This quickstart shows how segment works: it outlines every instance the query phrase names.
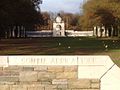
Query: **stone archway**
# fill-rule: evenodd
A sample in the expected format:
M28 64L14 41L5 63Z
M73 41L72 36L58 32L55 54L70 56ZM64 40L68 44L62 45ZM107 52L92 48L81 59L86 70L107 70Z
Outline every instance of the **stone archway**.
M57 25L56 28L56 30L62 30L62 26L61 25Z

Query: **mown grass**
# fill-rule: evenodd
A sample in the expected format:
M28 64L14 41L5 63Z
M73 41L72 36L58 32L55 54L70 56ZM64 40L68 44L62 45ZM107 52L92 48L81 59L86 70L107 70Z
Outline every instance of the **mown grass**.
M104 39L89 37L76 37L70 38L66 37L60 38L54 38L50 37L52 38L35 38L17 39L1 39L0 42L0 55L108 55L112 58L115 63L120 66L120 39Z

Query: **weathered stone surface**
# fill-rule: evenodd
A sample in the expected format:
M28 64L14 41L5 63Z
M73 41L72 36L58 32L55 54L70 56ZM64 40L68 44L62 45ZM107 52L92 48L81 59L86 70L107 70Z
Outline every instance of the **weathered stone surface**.
M21 66L9 66L7 67L3 67L3 71L22 71L23 69L23 67Z
M2 81L1 80L0 85L15 85L19 82L13 82L9 81L11 82L6 81Z
M8 57L6 56L0 56L0 67L7 67L8 65L8 60L7 62Z
M26 90L44 90L44 86L40 85L31 85L27 86L28 89Z
M63 72L64 71L64 67L62 66L48 66L48 71L51 72Z
M64 85L68 83L68 80L66 79L54 79L53 81L52 79L52 84L58 84L63 85L64 83Z
M0 90L10 90L10 89L9 85L0 85Z
M20 58L18 56L16 59L12 60L12 58L11 58L7 60L7 64L0 66L0 85L5 85L3 84L10 85L10 90L101 90L99 89L101 81L100 83L99 76L101 79L101 73L108 70L113 63L112 63L108 57L104 56L101 58L100 57L102 56L96 57L92 56L70 56L72 57L66 56L56 56L49 57L43 56L29 56L25 56ZM111 90L112 86L107 84L109 84L113 83L108 81L110 81L117 82L115 81L119 82L119 79L114 78L116 77L119 78L119 75L114 73L120 70L116 69L113 69L115 67L111 68L114 70L111 71L110 69L102 78L102 84L104 87L100 89L102 90L105 88L110 88L107 90ZM119 83L118 83L114 85L114 90L118 90L116 89L119 88ZM89 80L78 80L78 78L81 79L87 78ZM10 65L7 67L5 67L5 65ZM42 86L36 86L38 85L44 85ZM13 66L13 65L17 65L18 66ZM103 60L104 58L105 60L105 61ZM113 74L108 74L111 73ZM98 79L93 79L96 78ZM99 73L98 71L99 69ZM20 75L19 73L20 71ZM20 82L19 80L20 78ZM106 81L107 79L107 83Z
M68 87L68 85L67 84L61 85L63 84L57 86L59 87L56 88L61 89L67 89Z
M26 82L17 82L16 85L42 85L41 82L28 82L24 81Z
M88 89L92 86L89 84L91 84L90 80L86 80L88 79L84 80L69 80L68 83L68 88L79 89Z
M0 77L3 76L3 77L6 76L19 76L19 72L13 71L0 71Z
M42 81L41 84L44 85L51 85L52 82L50 81Z
M49 72L38 72L38 81L48 81L54 79L56 77L55 73Z
M19 81L19 72L11 71L0 71L0 82L15 82Z
M22 81L32 81L30 82L34 81L37 81L38 79L38 73L33 71L22 71L24 72L20 72L20 78L19 76L21 82Z
M58 66L63 65L77 65L77 57L73 56L9 56L9 65L60 65Z
M113 65L113 63L110 58L109 56L78 56L78 65L82 66L85 65L83 66L91 65L95 66L93 65L97 66L95 65L101 66L105 66L109 68L109 66Z
M99 89L71 89L74 90L101 90Z
M11 76L4 76L0 77L0 82L6 82L4 81L9 82L18 82L19 81L19 77Z
M64 72L77 72L78 70L78 66L64 66Z
M99 89L100 87L100 83L92 83L91 86L92 89Z
M26 85L11 85L10 88L10 90L27 90L27 89Z
M114 64L110 58L109 56L79 56L78 59L78 66L79 64L78 69L78 78L80 79L87 78L91 79L96 78L100 79L103 74L113 65L114 65ZM98 71L99 69L99 73Z
M47 66L35 66L34 69L34 71L47 71Z
M64 89L57 89L60 90L73 90L71 89L66 89L62 88Z
M56 78L60 79L58 78L66 79L64 78L69 79L77 79L78 77L78 76L77 72L65 72L61 73L57 73L56 75Z
M92 79L91 82L94 83L100 83L100 80L98 79Z
M60 89L50 89L52 88L48 89L50 88L46 88L43 90L62 90Z
M34 67L23 67L23 71L34 71Z
M54 88L56 89L52 88L45 88L45 90L62 90L60 89Z
M57 85L46 85L45 88L45 90L57 90Z
M106 70L107 71L106 67L101 65L82 65L78 66L78 78L81 79L87 78L90 79L95 79L93 78L97 79L101 79L100 78L103 74ZM99 69L99 73L98 71Z

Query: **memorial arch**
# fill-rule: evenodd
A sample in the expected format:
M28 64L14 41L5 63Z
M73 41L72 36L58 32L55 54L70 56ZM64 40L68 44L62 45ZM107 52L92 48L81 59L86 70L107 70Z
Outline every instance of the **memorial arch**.
M59 13L57 16L58 17L56 17L54 22L53 23L53 37L64 37L65 35L65 25L64 21L63 21L61 16L60 15Z

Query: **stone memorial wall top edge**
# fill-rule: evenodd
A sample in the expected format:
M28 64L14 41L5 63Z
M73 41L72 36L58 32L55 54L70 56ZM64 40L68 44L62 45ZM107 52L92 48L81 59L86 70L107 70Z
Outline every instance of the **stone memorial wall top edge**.
M0 56L0 61L1 59L0 63L1 65L2 64L1 62L3 62L3 60L5 65L5 63L9 63L9 65L82 65L80 66L85 65L112 65L113 63L109 56L103 55L97 55L99 56L94 55L90 56L91 55L87 56L89 55L80 55L82 56L78 55L48 55L50 56L46 55L19 55L15 56ZM4 57L4 60L3 59Z
M82 65L86 66L87 64L87 66L92 65L104 66L109 67L113 65L114 64L110 57L105 55L103 56L78 56L78 65Z
M77 57L73 56L49 56L45 55L47 56L9 56L9 65L77 65Z
M6 56L0 56L0 68L1 66L4 67L8 66L8 59L7 61L8 57Z

